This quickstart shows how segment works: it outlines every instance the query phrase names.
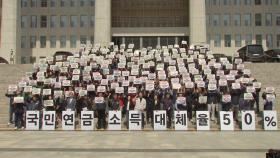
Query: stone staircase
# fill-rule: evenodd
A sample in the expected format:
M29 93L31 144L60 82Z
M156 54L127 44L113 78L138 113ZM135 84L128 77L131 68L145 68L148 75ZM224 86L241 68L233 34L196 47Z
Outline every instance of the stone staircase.
M23 76L24 78L25 72L32 71L32 65L0 65L0 129L4 129L8 128L9 129L13 127L8 127L7 122L8 124L8 113L9 109L8 104L9 100L5 95L7 89L9 84L16 84Z
M5 95L8 85L17 83L25 74L25 72L31 71L33 65L0 65L0 130L11 130L14 126L7 126L8 120L8 99ZM280 79L279 81L280 75L280 70L276 68L280 65L276 63L247 63L245 67L251 69L253 75L261 82L263 87L272 86L276 87L276 95L278 96L276 102L276 108L278 112L278 127L279 129L280 113L280 109L277 105L280 100ZM259 114L256 120L256 130L263 130L262 123L262 119ZM211 122L211 130L220 130L219 125ZM190 130L196 130L196 126L189 122L188 125ZM235 124L235 130L240 130L240 125ZM152 130L151 126L148 124L145 130ZM262 101L260 98L260 106L262 110ZM61 125L59 125L59 129L61 129ZM79 125L77 125L77 129L79 129ZM126 130L125 126L122 130ZM95 124L97 121L95 119Z

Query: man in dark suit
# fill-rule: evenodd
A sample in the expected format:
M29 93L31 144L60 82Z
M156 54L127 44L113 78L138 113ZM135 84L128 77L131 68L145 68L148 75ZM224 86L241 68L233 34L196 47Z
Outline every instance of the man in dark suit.
M74 95L75 94L71 93L70 92L69 97L67 100L66 110L69 109L72 111L75 111L76 107L76 98L75 100Z

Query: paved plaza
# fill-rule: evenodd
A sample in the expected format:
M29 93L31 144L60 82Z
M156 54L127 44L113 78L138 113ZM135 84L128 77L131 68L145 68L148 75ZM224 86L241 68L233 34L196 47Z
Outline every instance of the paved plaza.
M8 158L17 156L29 158L38 157L60 157L126 157L162 157L198 157L202 158L207 157L216 158L229 157L227 158L242 157L253 157L251 158L265 157L265 152L271 148L280 148L279 136L280 138L280 132L122 132L118 131L114 132L105 131L95 132L66 132L0 132L0 157Z

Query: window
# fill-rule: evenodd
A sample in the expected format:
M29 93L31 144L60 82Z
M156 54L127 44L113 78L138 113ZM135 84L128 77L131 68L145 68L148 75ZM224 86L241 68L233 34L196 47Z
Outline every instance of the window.
M33 7L37 7L37 0L31 0L30 6Z
M262 45L262 35L258 34L256 36L256 44Z
M175 37L171 36L172 37L160 37L160 45L168 46L169 45L174 45L175 43Z
M66 5L66 0L61 0L60 2L60 6L63 7L67 6Z
M21 7L23 8L28 6L28 4L27 0L21 0Z
M67 22L67 16L64 16L64 15L60 17L60 27L64 28L65 26L66 28Z
M56 16L55 15L51 15L50 20L50 27L52 28L56 27Z
M85 5L85 0L80 0L80 7L86 6Z
M252 35L250 34L246 34L245 37L245 45L249 45L252 44Z
M223 17L223 20L224 26L229 26L230 24L230 15L229 14L225 14Z
M277 14L276 17L276 25L279 26L280 26L280 14Z
M220 22L219 21L219 15L218 14L214 14L213 17L213 26L218 26Z
M56 48L56 36L52 35L54 36L50 36L50 48Z
M236 26L240 26L241 24L241 15L239 14L235 14L234 17L234 25Z
M30 48L36 48L36 36L30 36Z
M273 46L273 35L271 34L267 34L266 37L266 44L267 48L272 48Z
M266 26L272 26L272 14L270 13L266 13L265 19L266 18L265 20Z
M280 34L278 34L276 38L277 41L276 42L278 49L280 46Z
M47 26L47 16L43 15L41 17L41 23L40 21L41 27L42 28L46 28Z
M27 16L21 16L21 28L26 28L28 24L27 23Z
M220 34L216 34L214 37L214 46L216 47L220 47L221 45L221 35Z
M241 47L241 35L240 34L236 34L235 37L235 47Z
M225 39L224 38L225 42L225 47L231 47L231 35L226 34L224 37Z
M26 36L21 36L21 48L26 48Z
M230 0L223 0L223 4L226 5L230 5Z
M86 44L87 42L87 37L85 35L81 35L80 38L80 44Z
M40 48L46 48L46 36L40 36Z
M87 27L88 16L84 15L81 15L80 18L80 27Z
M91 7L95 6L95 0L88 0L90 1L90 5Z
M75 35L71 35L70 38L70 47L72 48L76 48L77 38L77 36Z
M244 25L247 26L251 26L251 14L245 14L244 17Z
M212 4L215 5L219 5L219 0L212 0Z
M47 0L41 0L41 7L47 7Z
M93 27L94 27L95 23L95 16L93 15L91 15L90 22L90 26Z
M32 28L36 28L37 26L37 16L35 15L31 15L31 23L30 27Z
M77 16L71 16L70 19L70 23L71 27L77 27L77 23L78 19Z
M55 7L55 1L57 0L51 0L50 2L50 6L53 7Z
M255 14L255 26L261 26L262 24L262 15L260 13L256 13L258 14Z
M60 36L60 48L65 48L66 46L66 36Z
M241 5L241 0L234 0L234 5Z
M158 45L158 37L143 37L143 47L150 47L150 46L154 48L155 47ZM174 45L175 41L176 40L172 40L175 39L173 36L173 39L172 38L172 37L160 37L160 44L166 46L172 43L173 43ZM126 37L126 42L125 40L126 45L130 44L131 43L137 42L138 44L138 39L140 43L140 39L136 37Z
M71 0L70 2L70 6L72 7L76 6L75 5L76 0Z
M265 0L265 4L268 5L272 5L272 0Z
M245 3L243 4L247 5L251 5L251 0L245 0Z
M255 0L255 5L261 5L261 0Z

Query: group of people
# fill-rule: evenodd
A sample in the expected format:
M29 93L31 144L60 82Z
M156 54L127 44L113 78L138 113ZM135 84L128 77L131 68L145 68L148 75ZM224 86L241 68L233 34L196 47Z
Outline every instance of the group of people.
M78 119L82 110L89 110L94 111L97 118L97 128L107 128L106 120L108 112L113 110L122 112L126 124L128 124L128 111L133 110L142 112L142 129L148 124L153 125L153 111L158 110L165 110L167 115L167 127L172 129L172 122L174 118L174 111L186 110L189 121L195 123L195 115L196 111L209 111L211 120L218 123L219 119L219 111L233 111L234 119L238 122L238 115L241 110L255 110L258 114L260 111L260 97L264 100L264 110L273 110L274 106L275 93L273 88L269 88L260 96L261 88L261 84L251 75L250 70L244 68L242 60L236 55L232 61L226 58L221 58L215 59L211 52L207 47L201 48L193 48L188 50L177 45L152 49L135 50L131 44L126 50L125 45L117 46L112 45L107 47L93 46L85 46L72 56L58 56L41 59L38 64L34 64L34 68L32 72L28 72L24 78L16 85L11 85L8 90L6 96L10 98L9 124L15 124L15 129L24 128L25 124L25 111L56 111L57 126L61 120L62 111L68 110L75 111Z

